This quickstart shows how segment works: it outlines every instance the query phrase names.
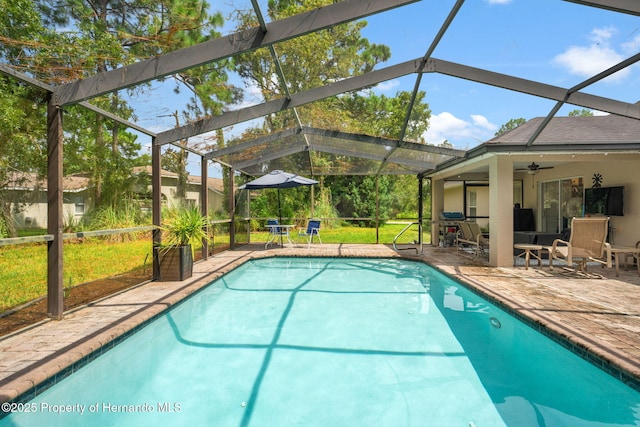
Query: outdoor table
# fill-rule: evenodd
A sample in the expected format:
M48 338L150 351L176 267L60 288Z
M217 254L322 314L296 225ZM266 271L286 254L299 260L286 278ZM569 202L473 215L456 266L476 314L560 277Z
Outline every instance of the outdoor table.
M640 255L640 247L611 247L607 249L610 253L615 259L615 265L616 277L619 277L619 257L624 254L624 261L625 271L627 268L627 257L630 255L636 255L636 256ZM640 276L640 260L638 263L638 272Z
M284 236L292 248L294 245L290 237L290 230L296 226L293 224L268 224L267 226L269 229L269 235L267 241L265 245L265 250L272 242L273 244L278 236Z
M531 255L532 256L537 259L540 267L542 266L542 262L540 252L543 248L542 245L522 243L514 244L514 249L519 249L524 251L516 256L516 258L524 255L525 263L525 268L528 269L529 267Z

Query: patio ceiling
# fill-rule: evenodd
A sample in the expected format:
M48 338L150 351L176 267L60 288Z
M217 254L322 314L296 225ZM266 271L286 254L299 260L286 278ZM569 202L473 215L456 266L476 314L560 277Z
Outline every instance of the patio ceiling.
M455 60L456 54L442 47L442 41L456 38L455 24L459 12L466 7L464 0L452 1L447 13L433 17L428 13L433 2L409 0L348 0L277 21L266 22L262 4L257 0L245 4L254 14L259 26L245 31L235 32L199 45L165 54L117 69L56 86L49 86L4 64L0 64L0 72L36 85L51 93L55 104L61 108L78 103L153 138L153 144L160 146L171 144L250 175L262 174L270 170L283 169L305 175L358 174L424 174L436 170L438 166L465 158L465 152L407 139L406 132L416 96L426 75L442 75L551 101L547 115L530 134L526 144L519 144L513 149L530 150L551 120L565 104L606 112L634 119L640 119L640 104L584 92L612 74L628 67L640 60L640 53L630 56L609 69L566 87L464 64ZM130 122L90 104L91 100L112 92L126 93L125 89L148 83L162 86L167 79L181 71L258 50L268 50L279 82L281 98L267 100L259 98L251 105L226 111L219 115L206 117L181 126L168 122L160 129ZM415 46L415 54L399 62L358 75L346 75L305 91L292 92L277 52L278 47L292 40L348 22L363 19L378 14L383 16L408 7L430 19L429 26L408 29L408 33L428 33L429 43L413 43L411 34L406 43ZM405 119L399 134L392 138L375 135L358 135L344 132L337 122L333 130L313 123L302 123L298 111L308 104L349 92L357 91L397 79L412 79L413 94L406 107ZM227 131L242 123L255 124L267 116L276 117L284 114L294 114L296 126L266 136L237 138L233 145L201 149L202 141L213 140L217 130ZM640 5L630 0L600 0L588 1L566 0L558 3L575 3L574 7L588 7L606 13L616 12L640 17ZM169 108L175 110L172 98L163 105L145 113L158 118ZM451 59L439 59L433 55L437 52ZM478 22L480 32L487 23ZM440 24L431 24L435 18Z

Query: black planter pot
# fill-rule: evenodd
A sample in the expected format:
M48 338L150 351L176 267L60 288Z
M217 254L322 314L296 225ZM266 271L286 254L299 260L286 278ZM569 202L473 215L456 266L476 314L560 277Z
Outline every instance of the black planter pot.
M181 281L191 277L193 270L193 259L190 245L165 248L155 248L154 253L156 260L157 269L154 273L154 277L159 281Z

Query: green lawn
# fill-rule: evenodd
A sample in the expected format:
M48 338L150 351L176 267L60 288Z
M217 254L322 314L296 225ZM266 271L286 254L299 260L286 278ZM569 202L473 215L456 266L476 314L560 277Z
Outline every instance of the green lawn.
M376 232L375 228L354 227L338 227L336 228L321 228L320 235L323 243L337 243L376 244ZM397 224L393 223L384 225L379 228L379 243L384 244L392 244L394 238L407 224ZM418 239L418 233L417 226L413 226L408 231L401 236L397 243L399 244L410 243ZM267 240L268 231L251 232L251 242L263 242ZM298 228L292 232L292 241L303 242L305 237L298 237ZM423 232L423 238L430 242L430 235L426 228Z
M145 266L150 267L152 263L152 253L150 241L145 239L122 243L106 243L93 238L82 243L65 243L64 252L64 286L69 287L90 281L120 274ZM0 312L39 297L46 295L47 283L47 244L30 244L0 247Z
M65 242L64 253L64 287L69 288L79 284L120 274L140 268L151 268L152 262L151 242L147 239L121 243L112 243L94 239L88 239L80 243L74 242ZM47 244L29 244L0 247L0 312L45 295L47 286ZM323 228L320 232L323 243L351 243L372 244L376 243L376 233L375 228L347 227ZM396 236L407 224L387 224L379 228L379 242L383 244L391 244ZM417 225L408 230L397 243L410 243L417 239ZM264 231L251 233L251 242L265 242L268 234ZM303 243L305 238L297 236L297 230L293 230L292 241ZM215 241L224 242L225 235L217 235ZM427 243L430 238L425 228L424 237Z

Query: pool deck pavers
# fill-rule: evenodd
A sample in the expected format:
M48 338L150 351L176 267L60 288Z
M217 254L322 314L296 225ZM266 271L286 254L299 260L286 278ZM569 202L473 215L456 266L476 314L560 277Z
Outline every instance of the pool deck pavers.
M488 266L485 259L457 253L453 249L425 246L423 255L414 255L415 251L396 251L385 245L332 244L264 249L264 244L250 244L235 250L223 252L195 265L193 278L182 282L149 282L91 304L66 313L63 320L49 320L0 339L0 401L4 402L34 394L51 383L51 379L67 374L89 357L109 349L122 337L210 282L250 259L277 256L396 257L425 261L469 286L543 332L560 338L563 343L624 381L631 380L640 385L640 280L637 269L621 270L618 278L613 269L591 268L604 276L603 280L564 275L559 268L534 267L527 270L523 267L497 268Z

